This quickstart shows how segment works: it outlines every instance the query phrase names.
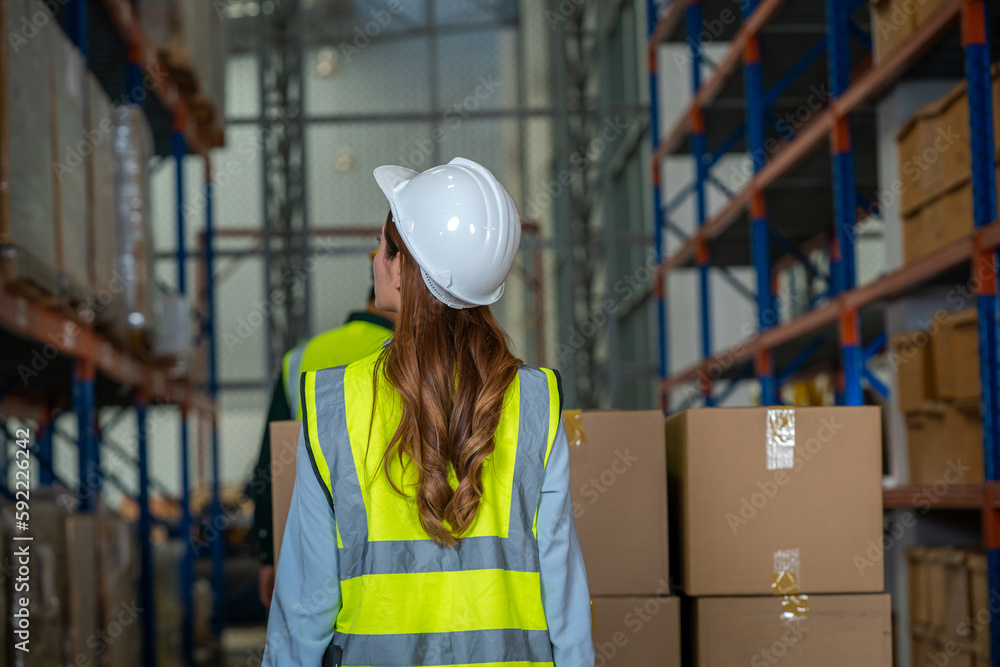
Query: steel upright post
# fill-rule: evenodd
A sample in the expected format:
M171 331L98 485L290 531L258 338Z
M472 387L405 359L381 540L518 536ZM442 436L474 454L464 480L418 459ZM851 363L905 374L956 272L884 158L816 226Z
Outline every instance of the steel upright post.
M1000 417L1000 336L998 332L997 293L997 252L983 247L980 230L997 219L996 164L991 89L990 56L987 7L983 0L966 0L963 13L963 35L970 116L970 140L974 207L975 241L972 282L976 285L979 335L985 477L990 484L1000 481L1000 427L997 422ZM991 601L1000 587L1000 516L991 503L984 508L985 540L988 553L988 577ZM993 619L990 624L991 661L994 667L1000 667L1000 623Z
M831 259L834 287L837 294L853 289L856 281L855 260L855 226L857 214L856 178L850 117L838 116L834 120L831 138L833 165L835 216L836 231L833 255ZM827 46L830 86L833 97L838 99L847 89L850 82L850 58L849 49L850 9L848 0L826 0L827 28ZM858 313L854 311L841 314L841 364L843 372L843 403L847 405L859 405L863 403L862 384L862 355L858 325Z
M77 417L78 427L78 442L79 482L78 489L79 507L81 512L94 512L97 507L96 499L100 491L101 484L100 473L96 461L96 449L97 445L94 429L94 419L96 410L94 385L95 371L93 362L85 359L76 359L74 366L74 411Z
M149 667L157 667L154 579L151 537L152 519L150 510L148 462L147 417L148 398L145 391L141 391L136 403L139 491L139 509L138 538L140 553L140 606L145 610L141 616L143 632L143 664Z
M655 155L655 148L660 140L658 67L657 62L657 45L649 40L647 48L649 88L649 125L654 152L653 162L651 166L653 199L654 253L657 266L661 266L663 259L663 200L661 174L661 167ZM658 373L660 382L666 379L669 371L669 352L667 342L667 305L664 284L667 278L657 270L656 278L657 347L658 355ZM658 19L657 3L653 0L646 0L648 31L648 38L653 36ZM659 389L661 409L667 411L668 403L666 394Z

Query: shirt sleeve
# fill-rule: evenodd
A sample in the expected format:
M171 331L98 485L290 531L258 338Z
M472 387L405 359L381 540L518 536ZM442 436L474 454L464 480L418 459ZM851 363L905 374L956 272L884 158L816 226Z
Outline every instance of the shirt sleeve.
M335 620L341 606L339 567L334 513L310 463L303 430L299 437L296 460L296 475L288 518L282 540L273 598L268 621L262 667L318 667L333 636Z
M554 655L555 667L593 667L595 658L591 632L592 624L588 583L582 554L575 527L569 477L569 454L567 438L561 420L544 474L538 509L537 527L542 599Z

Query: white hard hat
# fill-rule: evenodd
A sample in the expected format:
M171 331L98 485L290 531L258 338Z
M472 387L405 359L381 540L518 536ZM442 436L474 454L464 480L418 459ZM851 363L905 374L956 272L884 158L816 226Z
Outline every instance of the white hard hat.
M505 277L512 267L519 245L521 228L519 215L510 195L489 170L477 163L463 158L455 158L450 163L432 168L422 173L398 166L380 166L374 170L375 179L389 201L395 224L407 248L420 268L425 284L436 298L450 307L460 309L493 304L503 295Z

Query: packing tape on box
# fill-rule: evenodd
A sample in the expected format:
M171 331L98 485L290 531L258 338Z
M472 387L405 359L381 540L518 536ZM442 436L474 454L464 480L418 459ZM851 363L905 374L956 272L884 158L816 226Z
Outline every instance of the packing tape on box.
M808 618L809 614L809 608L808 595L785 595L781 601L781 618L788 621Z
M789 596L798 594L799 590L798 583L800 571L800 554L799 549L776 550L773 555L772 592L775 595Z
M579 446L587 443L587 439L582 423L582 410L567 410L563 412L564 425L569 445L572 446Z
M789 469L794 468L795 440L795 413L794 409L781 408L767 409L766 440L766 458L768 470Z

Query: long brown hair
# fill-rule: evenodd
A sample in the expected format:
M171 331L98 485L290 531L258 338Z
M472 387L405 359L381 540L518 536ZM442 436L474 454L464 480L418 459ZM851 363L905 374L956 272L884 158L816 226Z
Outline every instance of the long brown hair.
M403 406L401 422L383 454L382 468L394 489L401 493L390 473L390 461L395 456L403 466L415 464L419 474L416 501L422 526L432 539L443 545L455 546L475 519L483 493L482 466L495 448L494 436L501 414L505 394L522 362L511 353L507 336L488 306L454 310L436 299L425 286L418 266L404 244L389 213L385 226L387 258L400 258L401 305L392 341L384 348L375 367L374 383L377 391L380 373L400 394ZM449 463L453 468L459 484L453 492L448 480Z

